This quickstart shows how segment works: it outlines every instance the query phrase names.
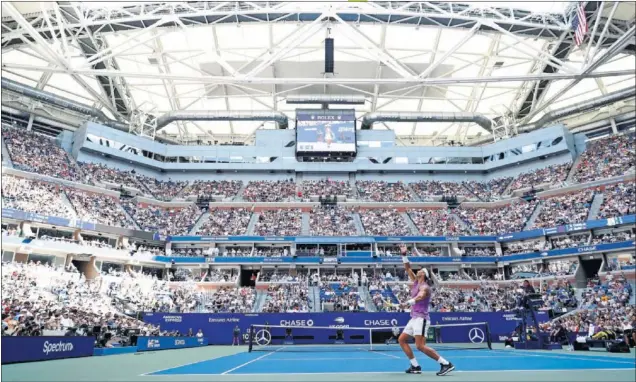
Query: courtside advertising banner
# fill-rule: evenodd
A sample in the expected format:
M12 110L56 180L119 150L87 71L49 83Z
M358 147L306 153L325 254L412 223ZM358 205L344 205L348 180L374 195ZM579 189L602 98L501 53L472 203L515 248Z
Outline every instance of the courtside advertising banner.
M140 336L137 341L137 351L150 351L171 349L188 348L208 345L208 339L204 337L200 338L194 337L150 337Z
M363 328L405 326L410 318L408 313L366 313L332 312L327 313L291 313L287 314L275 313L219 314L193 313L144 313L143 321L160 326L162 330L178 330L186 333L190 328L195 332L201 329L211 345L228 345L232 343L233 329L238 325L241 330L243 340L246 340L248 331L251 325L296 326L303 327L301 335L314 337L306 343L319 344L327 344L332 342L330 338L334 333L328 330L317 329L312 331L311 327L326 327L341 328L345 330L345 336L356 335L361 344L370 342L369 331L346 331L346 328ZM443 329L442 334L446 342L471 343L471 329L476 329L472 333L485 330L482 325L471 326L470 323L488 323L492 342L503 342L507 336L511 334L521 321L514 312L482 312L478 313L431 313L431 325L458 324L470 324L449 329ZM545 322L549 320L547 312L537 312L538 322ZM358 334L364 337L358 338Z
M92 356L94 347L95 337L55 337L45 336L41 337L3 336L1 339L2 350L1 360L2 364L59 359Z

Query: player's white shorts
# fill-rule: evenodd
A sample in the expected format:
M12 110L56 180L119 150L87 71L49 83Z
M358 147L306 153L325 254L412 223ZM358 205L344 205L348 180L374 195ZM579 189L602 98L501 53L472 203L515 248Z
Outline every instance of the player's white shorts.
M420 335L426 336L430 325L430 321L424 318L411 318L402 332L412 337L415 336L422 336Z

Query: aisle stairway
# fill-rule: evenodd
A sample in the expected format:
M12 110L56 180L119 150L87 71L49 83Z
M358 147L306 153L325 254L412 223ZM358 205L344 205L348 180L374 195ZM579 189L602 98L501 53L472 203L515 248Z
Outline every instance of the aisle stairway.
M13 164L11 158L10 153L7 146L6 145L4 140L5 139L0 137L2 150L2 164L7 167L13 168Z
M254 231L256 223L257 223L260 215L260 213L253 212L255 213L252 213L250 220L248 224L247 231L247 235L254 235Z
M309 235L310 233L310 221L309 212L303 212L302 214L301 227L301 234L304 235Z
M534 211L532 213L526 222L523 228L524 231L532 228L543 207L543 201L539 201L535 207Z
M256 296L254 305L252 311L253 313L260 312L261 312L267 300L267 291L261 290L257 290L256 292Z
M409 194L411 195L413 201L422 201L418 194L412 189L408 183L405 183L404 186Z
M576 174L579 165L581 161L582 155L579 155L575 160L572 165L566 178L565 181L568 184L572 184L576 181L573 179L575 172Z
M316 286L313 286L309 288L309 296L311 311L314 312L321 312L322 310L321 304L320 301L320 288Z
M247 186L248 182L247 181L243 181L241 186L236 195L233 199L235 200L233 201L243 201L243 196L242 198L243 192Z
M407 212L402 212L401 215L402 217L409 227L412 235L417 236L421 235L417 227L410 217Z
M452 212L449 216L453 219L455 219L458 224L462 227L463 227L470 232L471 235L474 235L474 232L468 223L466 222L459 216L453 213Z
M199 218L193 226L191 230L189 232L190 235L196 235L201 226L209 219L210 213L208 212L204 212Z
M377 309L372 299L368 289L366 286L361 286L359 287L358 288L358 292L361 300L364 302L365 306L365 310L369 312L377 312Z
M365 232L364 227L361 221L360 215L356 212L353 212L352 215L354 223L358 233L358 235L363 236L365 235Z
M598 217L599 212L604 200L604 194L602 193L596 193L594 196L592 203L590 207L588 215L587 220L596 220Z

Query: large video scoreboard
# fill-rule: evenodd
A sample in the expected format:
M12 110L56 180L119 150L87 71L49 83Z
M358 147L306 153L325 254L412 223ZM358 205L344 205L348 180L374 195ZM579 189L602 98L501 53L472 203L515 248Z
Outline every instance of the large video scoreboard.
M337 110L301 109L296 111L296 152L300 154L314 154L345 153L350 154L356 152L356 122L354 110Z

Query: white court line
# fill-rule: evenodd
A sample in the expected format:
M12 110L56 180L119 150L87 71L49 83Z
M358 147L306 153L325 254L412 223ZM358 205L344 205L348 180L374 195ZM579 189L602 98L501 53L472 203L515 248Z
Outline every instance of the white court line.
M282 349L283 348L280 348L276 350L268 353L264 355L244 363L238 366L221 373L221 375L225 375L233 371L243 367L252 363L260 360L273 354Z
M598 356L586 356L578 357L574 355L562 354L538 354L534 352L526 351L520 350L522 351L513 351L516 353L520 353L525 355L523 356L528 356L548 358L562 359L579 360L583 360L593 362L593 361L598 362L612 363L625 364L629 364L631 365L636 364L635 360L631 362L622 361L625 359L616 357L617 360L609 359L605 359L593 358ZM609 358L614 358L612 357L606 357Z
M393 355L381 352L374 351L375 354L378 354L393 358L398 359L403 359L406 357L400 357Z
M566 372L571 373L597 371L624 371L633 372L629 369L625 368L605 368L603 369L555 369L551 370L545 369L533 370L477 370L468 371L460 370L455 370L451 373L509 373L522 372L526 373L537 372ZM228 374L228 376L278 376L301 375L326 375L359 374L404 374L404 371L380 371L376 372L327 372L305 373L244 373ZM141 376L154 377L197 376L217 376L222 374L174 374L152 375L143 375ZM433 373L434 371L429 372Z
M234 353L236 354L224 355L208 359L206 359L176 366L158 370L142 374L139 376L154 376L150 374L152 374L177 368L196 364L209 361L221 359L221 358L233 356L237 354L243 354L241 353ZM170 375L175 375L173 374L167 374Z
M350 360L380 360L384 358L373 358L365 357L363 358L270 358L268 362L277 361L315 361L336 360L344 362ZM461 359L484 358L488 358L492 360L493 356L453 356L452 359ZM506 356L498 356L495 358L525 358L527 355L508 355ZM406 357L401 357L391 356L393 357L406 360ZM427 356L426 359L430 359Z

